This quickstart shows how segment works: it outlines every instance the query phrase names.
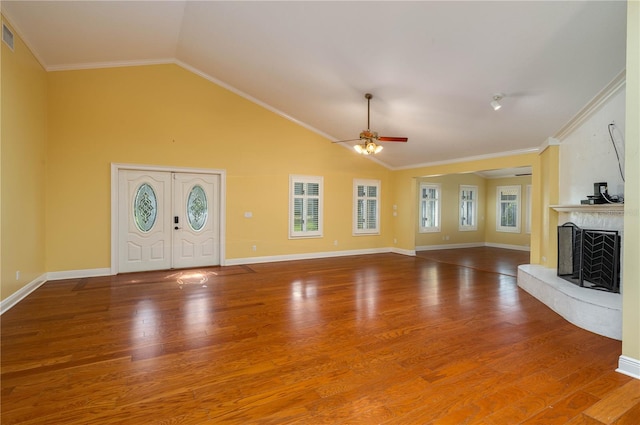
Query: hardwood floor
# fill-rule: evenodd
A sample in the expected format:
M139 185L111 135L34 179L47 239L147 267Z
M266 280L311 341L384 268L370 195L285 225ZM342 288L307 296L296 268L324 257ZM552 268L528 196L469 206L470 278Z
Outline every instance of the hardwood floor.
M530 260L530 253L526 251L513 250L487 247L478 247L474 248L454 249L442 250L418 251L416 255L423 258L489 272L504 274L512 276L517 276L517 267L522 264L529 264Z
M517 287L513 272L517 259L490 270L486 269L493 255L490 249L479 252L468 251L429 253L429 258L384 254L192 270L143 273L46 283L1 317L1 424L510 424L640 424L640 381L615 372L622 343L577 328Z

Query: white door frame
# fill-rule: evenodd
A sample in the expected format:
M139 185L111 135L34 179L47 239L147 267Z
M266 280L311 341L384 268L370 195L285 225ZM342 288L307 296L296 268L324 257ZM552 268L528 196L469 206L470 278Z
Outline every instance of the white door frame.
M177 167L155 166L135 164L111 163L111 265L110 272L112 276L119 272L118 267L119 250L118 235L119 188L118 179L119 171L124 170L153 171L182 173L203 174L218 175L220 179L219 226L219 241L220 265L225 266L225 240L226 218L225 214L226 208L226 170L220 169L212 169Z

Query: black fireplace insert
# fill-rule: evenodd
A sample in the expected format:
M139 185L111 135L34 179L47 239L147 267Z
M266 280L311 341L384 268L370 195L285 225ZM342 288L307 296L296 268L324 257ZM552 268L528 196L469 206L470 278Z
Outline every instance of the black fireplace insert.
M583 229L571 222L558 226L558 264L557 275L562 278L578 286L618 293L620 292L620 238L618 231Z

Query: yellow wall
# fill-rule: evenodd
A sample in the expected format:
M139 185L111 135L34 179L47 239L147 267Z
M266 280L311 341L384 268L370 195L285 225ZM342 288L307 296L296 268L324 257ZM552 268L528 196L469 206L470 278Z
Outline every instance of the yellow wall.
M485 239L485 186L486 182L484 178L472 173L466 174L454 174L439 176L419 178L416 184L415 206L416 210L415 233L415 241L416 247L432 245L463 244L482 244ZM419 214L420 204L419 186L421 182L432 183L437 183L441 185L441 232L419 233ZM477 230L471 231L459 231L459 190L460 185L472 185L478 187L477 220Z
M622 354L640 362L640 262L636 260L640 257L640 122L638 118L640 114L640 1L629 1L627 13L627 53L626 76L626 123L625 146L625 208L623 254L624 261L623 268L623 313Z
M488 179L486 183L486 225L485 240L487 243L525 247L529 247L530 243L530 234L526 232L526 213L528 206L526 196L526 186L531 184L531 176L516 177L493 179ZM497 186L521 186L520 219L520 230L518 233L504 232L497 232Z
M537 224L540 250L539 257L532 260L532 263L538 263L547 267L553 268L557 268L557 237L558 213L554 210L550 208L550 205L557 205L559 197L559 145L548 146L540 155L538 163L539 177L537 181L539 188L534 188L534 192L539 197L540 203L538 222Z
M46 237L47 271L58 271L110 267L110 166L111 162L167 166L223 169L227 171L226 258L231 259L249 257L388 247L391 243L391 172L383 167L186 70L176 65L146 66L58 72L49 72L49 130L47 184L47 230ZM288 194L289 174L324 176L324 237L317 239L288 240ZM381 179L381 236L352 236L353 178ZM252 211L253 219L244 218L244 211Z
M19 37L14 31L14 52L1 41L1 83L2 87L1 128L1 253L1 273L0 298L4 299L30 282L40 278L45 272L45 157L46 135L46 73ZM19 270L20 278L15 275Z

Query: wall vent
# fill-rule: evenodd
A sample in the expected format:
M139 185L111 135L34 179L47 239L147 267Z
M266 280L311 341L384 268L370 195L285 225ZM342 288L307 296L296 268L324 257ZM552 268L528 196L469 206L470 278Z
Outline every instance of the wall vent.
M3 23L2 26L2 39L5 44L13 51L14 49L14 35L12 31Z

